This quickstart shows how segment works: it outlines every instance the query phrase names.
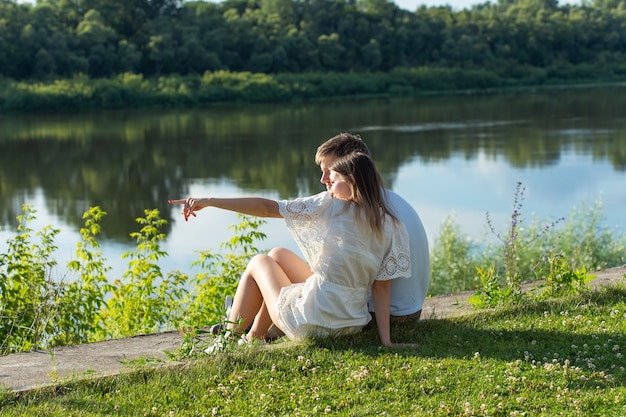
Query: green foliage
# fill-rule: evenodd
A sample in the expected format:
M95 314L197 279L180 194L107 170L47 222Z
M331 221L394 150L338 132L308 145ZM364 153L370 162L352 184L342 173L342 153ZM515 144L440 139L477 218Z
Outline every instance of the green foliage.
M519 293L514 294L511 287L503 286L502 285L498 276L495 271L495 266L491 266L485 269L481 268L477 268L476 271L480 280L480 286L474 294L467 299L469 303L476 308L492 308L510 302L514 296L515 297L519 298L521 294Z
M575 294L587 290L587 284L596 276L588 273L584 267L579 270L573 270L566 262L563 256L557 255L553 255L548 258L549 270L545 278L544 286L539 290L538 297L543 298Z
M259 219L243 216L240 224L231 227L236 235L220 246L227 254L214 254L208 251L200 253L200 260L192 264L202 269L191 282L187 275L177 271L171 271L164 275L157 263L168 254L160 249L160 243L166 236L159 231L167 222L160 218L158 210L145 210L145 217L136 219L142 229L130 235L137 241L137 248L121 256L130 261L122 279L110 280L106 275L110 270L100 250L97 238L101 230L100 222L106 214L98 207L91 208L83 214L85 225L80 230L82 240L77 243L76 258L67 264L70 275L65 281L51 279L57 265L52 257L55 249L54 240L59 231L48 226L38 233L41 243L31 243L32 230L28 225L35 217L35 211L26 204L19 218L18 236L8 241L8 251L0 256L0 353L6 353L103 340L114 337L122 337L173 329L185 330L191 340L203 331L198 328L223 320L222 302L225 296L234 294L238 281L250 258L260 251L253 244L266 236L257 229L266 222ZM188 284L192 284L192 291L188 291Z
M227 71L216 71L214 72L205 72L202 77L198 94L197 101L201 103L206 103L226 101L263 102L281 101L285 99L287 91L284 86L275 77L265 74L245 72L243 73L235 73Z
M491 70L454 69L434 67L404 68L396 69L390 72L319 72L270 74L221 70L207 71L202 75L165 75L149 78L139 73L126 72L110 78L91 78L81 73L67 79L46 81L24 81L4 80L4 88L0 90L0 111L11 112L59 112L146 107L159 107L164 108L202 106L221 103L264 103L348 97L379 96L406 96L444 92L495 89L534 84L506 74L501 75ZM527 75L520 74L521 79Z
M514 293L519 293L521 289L521 284L522 276L519 269L519 260L518 247L520 244L520 233L522 229L523 218L522 215L522 208L525 189L519 181L516 186L514 198L513 208L507 232L503 235L496 231L487 212L487 222L490 229L502 243L502 264L504 268L503 272L507 284Z
M255 242L265 239L266 235L258 230L267 221L254 217L239 215L241 222L237 225L232 225L228 228L234 231L234 235L231 239L220 246L222 253L214 253L210 251L201 251L199 260L194 262L192 266L200 267L204 272L196 274L192 281L193 285L192 296L188 298L186 302L187 306L185 318L186 325L192 329L224 321L223 301L227 295L234 295L240 278L244 271L250 259L260 251L254 246Z
M147 79L193 75L200 77L206 71L223 70L232 73L288 73L378 71L389 73L399 69L428 69L415 86L415 90L449 90L501 85L503 80L539 84L555 81L608 80L623 77L623 48L626 17L621 1L609 0L580 5L560 4L553 1L504 1L485 3L473 8L457 11L447 7L421 7L416 11L403 10L390 1L250 1L231 1L211 3L196 1L45 1L19 5L8 0L0 3L0 74L16 80L51 80L85 74L92 78L112 79L126 72L139 73ZM267 83L254 83L252 96L274 100L280 90ZM115 90L102 85L101 98L94 101L105 107L116 107L119 99ZM412 87L393 83L392 91L408 95Z
M180 346L174 352L164 351L165 355L171 360L179 361L198 356L202 350L209 346L207 340L211 340L207 336L211 334L210 329L206 330L201 328L190 326L186 326L181 333L183 338Z
M497 237L501 244L499 250L500 256L495 265L500 266L492 274L499 275L509 290L508 297L516 299L521 298L522 282L530 276L530 272L540 267L540 259L533 257L534 251L530 251L530 256L523 257L524 254L529 255L528 248L532 246L543 248L537 241L563 219L555 220L540 230L532 229L527 230L523 227L524 219L522 212L525 188L519 181L515 189L513 207L513 211L510 217L508 226L505 235L496 231L487 212L487 224L492 233ZM486 281L491 283L491 278Z
M129 259L129 265L122 279L113 281L112 295L101 315L107 337L122 337L155 332L174 328L181 323L183 298L186 294L185 285L188 279L187 275L175 270L164 276L157 262L167 254L160 249L160 241L166 237L158 230L167 222L159 217L159 210L145 210L145 218L138 218L137 221L142 227L140 231L130 235L138 241L136 251L126 252L121 256L125 259Z
M431 282L429 288L429 292L436 294L451 293L465 290L476 286L474 273L480 262L477 256L479 248L477 243L461 233L460 227L454 220L454 215L449 215L444 221L435 240L430 252L431 270Z
M626 263L626 235L620 235L617 228L612 229L606 224L601 201L597 200L594 204L589 204L585 201L573 209L563 227L559 229L559 233L547 234L545 247L558 247L560 254L573 269L587 268L589 270L597 270Z
M9 241L8 252L0 256L0 314L3 318L0 330L0 352L12 352L99 340L103 331L99 317L101 309L105 304L105 297L109 287L105 273L110 269L105 266L96 238L100 231L99 222L105 214L98 208L92 208L84 214L85 226L80 230L83 241L77 244L76 259L68 262L68 272L78 274L78 279L54 280L57 264L52 258L55 250L54 239L59 231L48 226L36 234L42 239L40 243L31 243L32 229L27 225L35 219L35 211L26 204L23 208L24 214L19 216L18 235Z
M27 205L23 205L23 215L18 216L18 235L8 241L8 252L0 255L0 353L8 353L22 350L37 349L46 345L55 331L55 318L58 306L55 301L61 290L62 285L55 281L51 275L56 263L52 256L55 249L54 240L59 231L48 226L35 234L39 237L39 242L32 242L32 230L28 225L35 217L36 211Z
M98 207L92 207L82 215L86 225L79 230L83 241L77 242L76 259L68 262L68 271L77 275L78 279L67 282L64 293L57 301L59 308L59 313L57 319L58 333L51 341L50 345L61 345L76 344L100 340L106 333L100 318L101 309L106 305L105 295L113 289L107 279L106 274L110 269L106 264L106 260L101 252L96 238L101 230L100 221L107 214Z
M591 208L584 204L578 209L574 209L568 221L561 228L557 227L565 218L543 223L535 219L527 229L523 227L524 220L522 213L524 194L524 187L518 182L516 186L513 207L507 231L503 234L496 232L488 213L487 220L489 228L497 237L501 243L501 247L486 245L483 256L487 264L483 264L477 269L480 285L476 293L468 300L476 307L492 307L500 304L522 301L528 294L522 290L522 281L541 280L545 281L543 290L538 293L538 297L554 296L569 292L579 292L586 289L586 285L593 277L586 273L588 269L599 269L622 264L626 256L626 236L616 234L617 230L612 231L604 225L600 202Z

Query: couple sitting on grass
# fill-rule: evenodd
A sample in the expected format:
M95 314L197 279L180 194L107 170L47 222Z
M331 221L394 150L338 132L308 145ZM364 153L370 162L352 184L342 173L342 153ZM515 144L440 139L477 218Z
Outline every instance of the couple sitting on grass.
M240 280L227 319L227 332L241 336L240 341L265 340L269 328L294 340L310 336L323 337L359 332L374 316L383 346L402 346L391 342L390 322L419 318L427 290L430 273L427 238L421 222L414 209L398 195L384 188L382 181L365 143L356 135L342 133L328 140L317 149L316 160L322 171L321 181L328 190L309 197L277 201L261 198L190 198L169 201L183 206L182 213L186 221L198 211L207 207L214 207L254 216L283 219L307 261L286 248L274 248L269 253L253 256ZM206 351L211 352L222 345L213 345Z

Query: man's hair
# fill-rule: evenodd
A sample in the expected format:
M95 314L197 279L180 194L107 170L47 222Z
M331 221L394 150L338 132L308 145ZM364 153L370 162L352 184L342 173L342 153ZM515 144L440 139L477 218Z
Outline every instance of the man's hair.
M318 147L315 157L315 161L317 165L320 165L323 159L330 155L334 157L340 158L356 152L362 153L369 156L370 155L368 147L362 139L357 135L349 133L341 133L329 139Z

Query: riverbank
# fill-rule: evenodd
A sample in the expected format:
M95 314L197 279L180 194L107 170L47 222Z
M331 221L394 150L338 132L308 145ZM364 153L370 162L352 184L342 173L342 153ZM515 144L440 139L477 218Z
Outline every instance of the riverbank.
M490 94L523 90L539 91L544 89L579 88L598 86L624 85L625 80L623 76L597 77L597 72L587 69L577 77L558 77L558 71L540 70L522 71L513 76L486 69L465 69L429 67L400 69L389 72L360 72L340 73L330 72L291 74L242 73L225 71L208 72L203 75L145 77L141 74L125 73L112 78L91 78L83 76L45 81L0 79L0 113L13 114L46 113L50 114L79 113L105 110L191 108L262 103L267 104L341 100L348 99Z
M160 366L179 366L179 362L170 360L166 352L174 353L181 345L184 336L178 332L161 333L80 345L60 347L44 351L24 352L0 357L0 387L15 392L26 392L45 387L55 386L64 382L116 375L126 372L136 370L138 366L152 364ZM443 295L428 298L425 302L421 321L442 319L469 314L474 311L467 300L475 291L468 291L460 293ZM614 285L619 282L626 282L626 265L595 272L596 278L590 283L590 287L595 290ZM530 291L537 283L526 283L523 288Z

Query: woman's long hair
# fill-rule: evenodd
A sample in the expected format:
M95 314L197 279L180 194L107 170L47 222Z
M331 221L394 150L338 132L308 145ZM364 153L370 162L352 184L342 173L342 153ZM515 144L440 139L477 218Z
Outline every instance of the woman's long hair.
M372 229L378 236L382 235L385 214L387 214L396 220L389 207L385 197L382 178L378 172L373 161L367 154L359 152L354 152L334 160L329 169L340 174L350 181L352 188L352 200L356 205L357 209L361 212Z

